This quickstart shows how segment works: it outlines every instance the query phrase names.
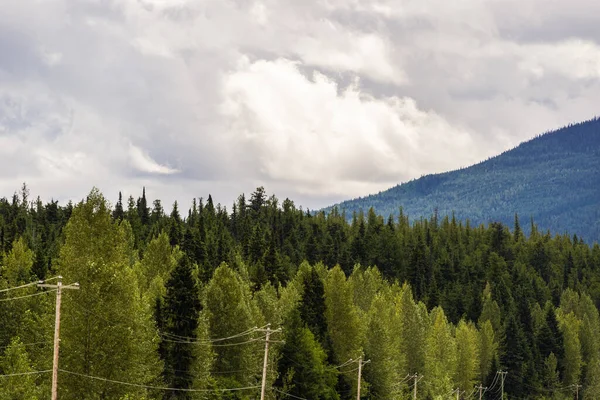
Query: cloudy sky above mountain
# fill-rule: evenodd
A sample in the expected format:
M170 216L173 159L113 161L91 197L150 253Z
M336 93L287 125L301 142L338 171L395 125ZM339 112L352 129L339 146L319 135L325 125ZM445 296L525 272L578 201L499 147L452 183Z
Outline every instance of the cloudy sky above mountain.
M0 10L0 196L10 196L24 182L41 198L80 199L95 185L114 203L119 190L137 197L145 185L150 199L160 198L166 203L208 195L228 206L240 194L264 184L268 192L314 209L339 200L375 192L422 175L466 166L508 149L542 132L597 115L600 102L600 31L597 27L600 3L594 0L252 0L3 0Z

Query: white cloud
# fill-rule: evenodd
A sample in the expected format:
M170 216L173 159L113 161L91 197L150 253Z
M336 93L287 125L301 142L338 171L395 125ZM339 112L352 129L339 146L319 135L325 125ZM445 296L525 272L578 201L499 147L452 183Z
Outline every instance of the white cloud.
M439 115L419 109L413 100L394 96L379 99L362 92L357 83L342 89L332 80L316 71L310 80L299 71L298 64L284 59L273 61L240 62L239 69L226 78L223 108L224 115L233 121L228 134L233 143L237 141L241 158L249 152L254 159L259 172L268 180L287 181L307 192L316 187L322 195L346 193L359 196L366 189L382 189L391 184L426 173L458 167L474 161L473 143L467 132L453 128ZM446 157L448 153L454 154L452 158Z
M307 35L299 39L298 43L293 48L306 64L324 67L337 72L352 72L358 74L363 74L371 79L385 83L402 84L406 82L406 77L399 63L393 64L390 54L391 46L385 37L372 33L361 33L353 32L327 21L323 21L315 26L316 33Z
M163 174L167 175L174 174L180 172L179 170L160 164L151 158L148 154L138 147L130 143L129 148L129 153L131 160L132 165L140 171L153 174Z

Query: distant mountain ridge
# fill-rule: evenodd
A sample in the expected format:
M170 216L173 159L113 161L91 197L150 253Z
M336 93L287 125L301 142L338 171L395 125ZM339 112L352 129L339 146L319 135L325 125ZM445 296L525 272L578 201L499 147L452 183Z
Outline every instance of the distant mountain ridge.
M328 208L336 207L349 215L353 212L367 212L372 206L376 213L385 216L398 215L400 208L412 219L431 216L437 210L439 216L454 214L458 219L476 224L498 221L513 226L515 213L519 215L522 227L527 228L531 216L539 229L548 230L553 234L576 234L588 242L600 241L600 117L543 134L499 155L469 167L445 173L427 175L376 194L343 202Z

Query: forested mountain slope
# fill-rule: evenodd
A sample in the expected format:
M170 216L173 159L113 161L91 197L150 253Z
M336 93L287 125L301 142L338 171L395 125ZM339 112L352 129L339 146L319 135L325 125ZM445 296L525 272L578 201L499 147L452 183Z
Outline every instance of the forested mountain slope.
M457 218L463 221L469 218L472 224L487 223L495 220L510 225L516 212L523 220L533 217L540 229L558 233L578 234L589 242L600 241L600 119L596 118L541 135L493 158L467 168L450 172L425 176L373 195L340 203L336 206L350 215L354 211L368 211L371 206L377 213L386 217L391 214L398 215L400 207L412 218L429 217L437 208L439 215L451 215L453 211Z
M158 199L149 206L145 193L113 206L95 189L79 204L31 201L26 186L10 200L0 198L0 399L50 398L55 293L35 286L38 279L52 280L60 273L66 285L77 281L81 288L63 293L59 387L59 399L258 399L261 386L267 323L273 331L266 372L267 399L356 399L358 387L358 359L371 360L362 369L361 399L411 399L414 380L418 380L418 399L456 398L471 399L477 384L487 386L483 399L500 399L502 388L500 371L506 371L504 390L509 399L572 399L577 388L582 399L600 399L600 248L569 235L552 236L538 231L534 224L526 237L517 218L512 231L500 223L474 227L451 218L428 217L411 223L405 215L386 220L372 212L355 216L350 223L339 212L313 214L296 207L291 200L280 201L259 188L247 199L242 195L229 211L209 199L196 199L184 218L176 203L167 214Z

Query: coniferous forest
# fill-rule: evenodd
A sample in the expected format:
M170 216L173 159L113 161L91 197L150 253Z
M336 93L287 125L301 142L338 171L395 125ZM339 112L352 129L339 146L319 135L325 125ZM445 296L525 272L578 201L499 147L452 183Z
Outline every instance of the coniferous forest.
M79 283L79 290L64 290L62 296L58 385L59 399L260 399L266 338L270 346L266 363L266 399L356 399L361 371L360 394L363 399L411 399L416 394L418 399L501 399L547 399L600 399L600 246L588 244L576 236L556 235L536 229L535 220L520 221L516 214L513 224L472 225L442 214L411 221L400 209L397 216L385 218L370 212L348 216L334 209L327 214L305 211L288 199L281 201L260 188L227 207L213 202L213 198L194 199L189 210L148 200L144 190L140 197L119 198L113 205L95 188L78 204L32 199L26 186L10 199L0 199L0 399L43 399L50 398L56 290L36 286L38 279L53 285L61 274L64 285Z

